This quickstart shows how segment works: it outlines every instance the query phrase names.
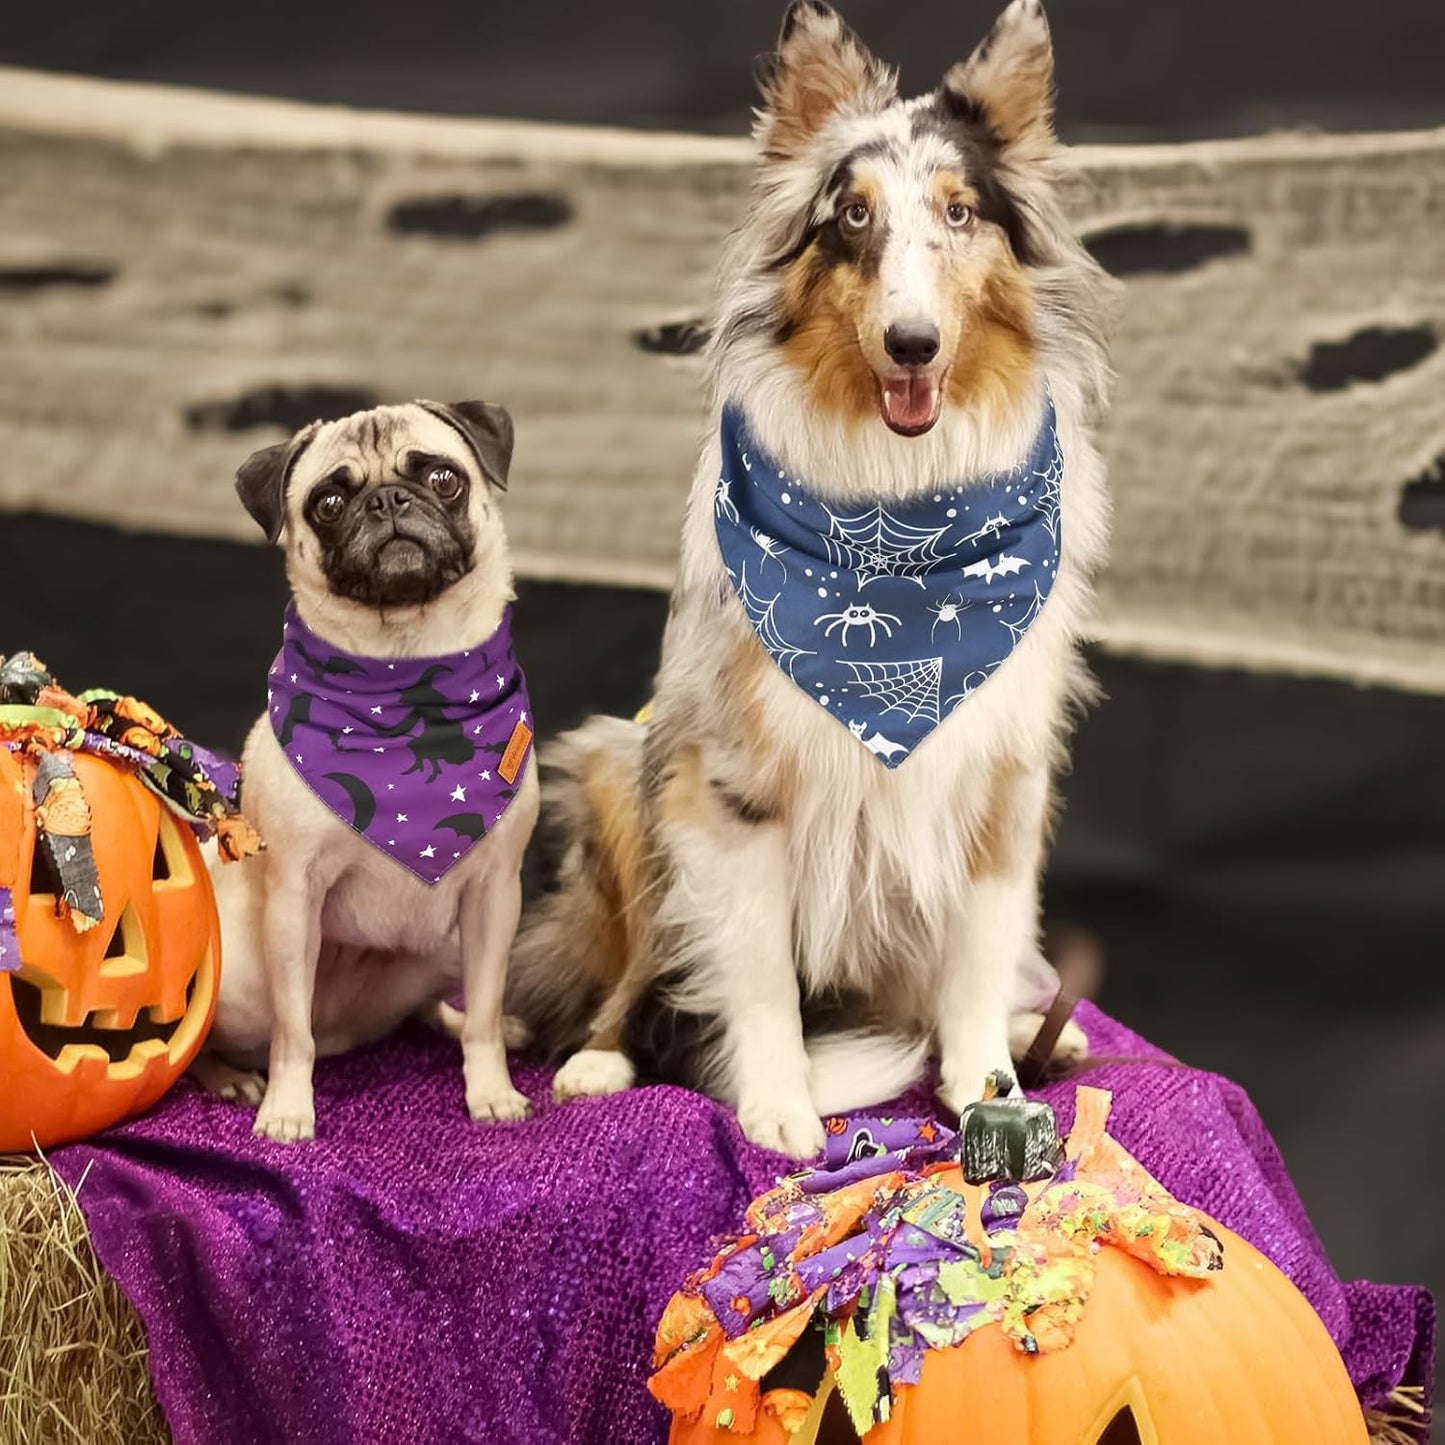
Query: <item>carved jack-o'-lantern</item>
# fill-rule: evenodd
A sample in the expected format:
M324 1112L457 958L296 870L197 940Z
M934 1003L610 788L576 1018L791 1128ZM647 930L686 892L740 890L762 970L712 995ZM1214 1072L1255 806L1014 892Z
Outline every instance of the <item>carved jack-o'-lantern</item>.
M10 913L0 927L0 1075L0 1150L27 1150L78 1138L151 1106L188 1065L201 1045L214 1013L219 962L219 927L212 888L195 837L131 771L102 757L65 753L77 790L54 803L42 837L31 775L22 754L0 746L0 902ZM101 915L79 930L70 906L61 906L53 848L66 845L71 810L88 810L88 842L94 861Z
M1067 1169L1031 1183L970 1184L938 1146L953 1136L927 1122L927 1142L863 1164L840 1146L828 1165L788 1181L749 1209L749 1229L675 1297L659 1330L654 1393L675 1411L670 1445L1007 1445L1366 1445L1367 1426L1342 1361L1318 1315L1289 1280L1243 1239L1173 1200L1103 1131L1108 1095L1084 1089ZM887 1120L893 1129L920 1121Z

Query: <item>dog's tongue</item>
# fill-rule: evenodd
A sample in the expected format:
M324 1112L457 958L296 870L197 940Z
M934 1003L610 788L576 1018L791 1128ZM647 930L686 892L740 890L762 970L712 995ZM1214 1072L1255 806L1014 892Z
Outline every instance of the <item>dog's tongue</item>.
M918 373L909 373L903 376L885 379L882 383L883 412L888 425L896 431L913 432L927 430L937 418L939 407L939 391L936 378Z

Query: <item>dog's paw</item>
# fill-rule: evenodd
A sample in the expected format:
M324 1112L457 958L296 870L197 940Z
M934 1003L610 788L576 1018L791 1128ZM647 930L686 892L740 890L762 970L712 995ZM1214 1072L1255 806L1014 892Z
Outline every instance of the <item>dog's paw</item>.
M825 1134L822 1122L809 1099L805 1096L795 1103L771 1100L740 1103L737 1116L739 1124L748 1140L761 1147L801 1160L816 1156L824 1148Z
M553 1098L559 1102L576 1097L601 1096L623 1092L631 1086L635 1077L635 1070L626 1055L616 1050L584 1049L574 1054L558 1069L553 1082Z
M259 1106L264 1097L266 1086L265 1075L258 1071L240 1069L213 1055L203 1053L192 1062L189 1072L204 1089L215 1097L253 1107Z
M277 1089L274 1084L267 1090L258 1110L252 1133L282 1143L294 1143L313 1139L315 1132L315 1114L309 1088L304 1093Z
M528 1098L509 1084L504 1087L467 1089L467 1106L470 1117L477 1122L497 1122L522 1120L531 1116L532 1106Z

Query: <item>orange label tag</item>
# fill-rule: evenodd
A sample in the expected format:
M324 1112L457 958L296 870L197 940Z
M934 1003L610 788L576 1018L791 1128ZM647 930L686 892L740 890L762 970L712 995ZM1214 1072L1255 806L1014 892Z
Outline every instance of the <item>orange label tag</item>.
M533 736L532 730L523 722L519 721L514 729L504 754L498 767L498 772L502 779L509 784L514 783L524 761Z

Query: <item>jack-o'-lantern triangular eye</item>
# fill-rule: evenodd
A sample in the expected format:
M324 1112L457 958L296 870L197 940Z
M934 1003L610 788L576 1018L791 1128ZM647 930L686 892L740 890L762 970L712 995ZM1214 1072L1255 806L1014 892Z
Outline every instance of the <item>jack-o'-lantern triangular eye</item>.
M194 877L181 834L180 826L168 811L162 810L159 820L157 836L152 865L152 880L158 890L174 887L184 887L193 883Z
M1143 1445L1143 1441L1133 1409L1126 1405L1116 1413L1098 1438L1098 1445Z
M106 949L100 971L105 977L119 977L146 972L149 962L144 931L133 907L127 905L116 925Z

